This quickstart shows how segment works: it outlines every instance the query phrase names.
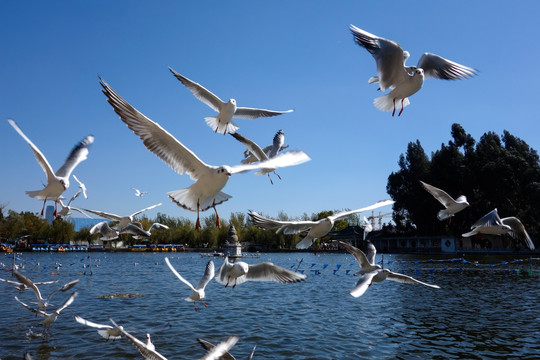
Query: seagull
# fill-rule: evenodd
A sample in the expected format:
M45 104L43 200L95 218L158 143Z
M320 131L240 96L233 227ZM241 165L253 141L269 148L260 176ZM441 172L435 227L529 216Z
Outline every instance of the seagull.
M534 250L535 246L521 221L515 217L506 217L501 219L496 208L481 218L474 224L471 227L472 231L462 234L463 237L470 237L480 233L485 234L500 235L507 234L524 245L530 250Z
M195 97L219 113L217 117L206 117L205 121L215 132L233 133L238 129L238 125L233 122L231 118L254 119L264 117L269 117L293 112L293 110L281 111L276 111L264 109L241 107L237 107L235 99L231 99L225 103L218 97L201 85L181 75L169 67L173 75L192 92Z
M115 229L120 230L126 227L129 223L133 222L135 216L141 213L152 209L162 205L162 203L156 204L135 212L131 214L126 216L122 216L111 213L106 213L108 212L86 209L84 210L104 218L114 221L119 221L114 227Z
M363 239L365 240L369 232L372 232L373 229L372 225L366 217L364 215L363 220L364 224L363 233Z
M375 264L376 249L374 245L369 241L367 241L367 248L368 250L367 255L359 249L345 242L339 241L339 245L347 250L351 254L353 255L360 266L361 270L353 275L356 276L359 274L364 274L372 272L381 269L381 265Z
M165 257L165 261L167 265L176 277L190 288L193 292L193 294L183 300L191 302L200 301L206 307L208 307L203 300L205 297L205 288L210 281L214 278L215 270L213 261L208 262L203 276L200 280L196 287L195 287L188 281L181 276L174 268L169 261L168 257ZM194 302L196 312L198 310Z
M288 270L275 265L269 262L264 262L253 265L240 261L233 263L229 262L227 257L225 257L224 261L217 273L215 278L217 282L223 284L227 287L230 282L234 280L233 288L237 285L247 281L274 281L282 283L292 283L301 281L305 279L306 275Z
M21 282L18 282L10 280L0 278L0 281L5 282L11 284L15 286L19 292L23 292L25 290L29 288L27 285ZM42 285L56 283L60 280L55 280L55 281L35 282L32 283L37 286Z
M444 191L438 188L428 184L420 180L420 182L426 191L427 191L446 208L439 211L437 216L440 221L447 219L450 221L452 216L453 216L458 212L469 206L466 196L462 195L455 200Z
M144 230L142 224L139 222L133 222L128 225L129 229L128 233L132 234L134 239L139 240L141 239L150 237L151 235L152 230L165 230L170 228L166 225L159 223L152 223L148 230ZM133 225L139 228L141 230L134 231Z
M225 339L216 345L211 344L207 342L203 343L204 340L200 339L197 339L202 346L207 349L207 353L199 360L230 360L235 358L231 356L228 352L237 342L239 338L238 336L230 336Z
M202 161L191 151L158 124L149 119L130 105L123 99L104 81L100 79L104 94L108 97L108 101L113 107L115 111L134 133L140 137L146 147L165 162L180 175L187 173L196 182L189 187L184 189L172 191L168 193L169 198L179 206L191 211L197 212L196 229L200 228L199 212L213 208L216 214L216 226L220 227L219 216L215 207L232 197L221 191L228 182L230 175L256 169L298 165L311 159L306 153L299 151L291 151L259 164L247 164L232 166L225 165L219 166L208 165Z
M410 104L408 97L414 94L422 88L425 79L432 77L447 80L467 79L477 74L477 70L457 63L432 53L424 53L416 66L406 66L405 63L410 54L402 49L400 45L393 41L379 37L350 24L350 29L357 44L369 51L376 61L378 75L369 79L369 83L379 82L381 91L392 89L389 93L374 100L374 104L379 110L386 111L393 110L392 116L394 116L396 108L396 101L401 101L401 109L398 116L403 112L404 107Z
M22 284L33 290L37 298L37 303L36 303L39 308L45 309L48 305L50 300L56 293L60 292L64 292L69 290L76 285L79 281L79 279L74 280L63 285L63 286L49 294L48 298L43 298L39 289L36 284L24 275L16 271L12 272Z
M306 249L312 245L313 241L326 235L333 228L334 222L353 214L362 212L393 204L395 202L391 200L384 200L369 206L355 210L338 212L334 214L317 221L280 221L266 218L253 211L248 212L252 222L257 226L263 229L272 229L278 227L276 234L282 233L288 235L308 231L307 235L296 245L296 249Z
M209 351L213 350L216 346L208 341L205 340L200 338L197 338L197 340L202 347L206 350ZM225 360L236 360L234 356L227 352L226 352L218 359ZM247 360L252 360L254 353L256 349L256 345L255 345L252 350L250 354L247 358Z
M355 286L350 292L350 295L354 297L359 297L363 295L368 288L374 282L380 282L386 280L386 279L398 282L410 284L419 284L434 288L440 288L439 286L425 283L403 274L393 272L387 269L383 269L378 265L374 264L374 262L376 251L375 246L369 242L368 247L368 257L365 256L362 251L351 245L341 242L339 244L355 257L362 269L356 274L363 274Z
M272 158L276 157L279 151L283 147L284 137L283 132L279 131L274 137L273 147L270 150L268 155L254 142L238 133L239 132L232 133L231 135L245 146L251 154L253 154L259 162L266 161ZM267 174L272 185L273 183L269 173L272 172L281 180L281 177L275 172L275 168L264 168L254 173L257 175L262 175Z
M152 360L168 360L165 357L156 351L154 345L151 343L149 334L147 334L147 342L146 344L136 338L127 332L122 326L118 326L110 317L109 319L114 326L119 329L122 334L133 344L145 359Z
M289 147L290 146L284 143L285 135L283 131L279 130L274 136L272 145L267 145L262 149L266 156L270 158L270 154L274 152L276 143L281 143L281 146L277 149L277 153ZM260 161L248 148L244 152L244 159L240 162L243 164L247 164L255 162ZM272 156L273 157L276 155Z
M52 168L43 154L22 131L13 119L7 119L10 124L28 144L34 153L35 158L44 171L47 177L47 184L43 189L34 191L25 191L29 196L44 201L41 213L43 217L46 200L55 200L55 208L54 215L56 218L57 212L57 203L63 192L70 186L69 177L76 166L82 161L86 159L89 152L89 147L94 141L94 136L90 135L86 137L74 147L64 164L54 173Z
M107 340L112 339L113 341L121 338L121 332L119 328L104 324L98 324L84 319L78 315L74 315L75 320L79 323L93 328L97 328L98 334Z
M82 190L79 190L70 200L67 205L63 205L65 204L60 199L59 201L60 207L61 205L61 210L57 213L57 217L63 217L71 214L70 211L73 210L79 212L89 218L91 218L90 216L80 209L73 207L71 207L71 203L81 194Z
M141 197L148 193L149 192L142 192L138 189L134 188L132 188L135 192L135 196L140 197Z
M82 190L84 198L87 199L87 190L85 184L80 181L75 175L74 173L73 176L73 177L79 185L79 188Z
M75 292L64 302L64 304L57 309L52 313L48 313L44 311L32 308L20 300L15 295L15 300L29 310L41 316L45 317L45 320L41 323L45 326L47 326L47 330L49 330L52 323L55 322L61 311L63 310L71 304L79 293Z
M111 228L108 223L107 221L102 221L92 227L89 232L92 235L99 233L103 236L99 240L105 241L114 240L118 238L119 232L116 230Z

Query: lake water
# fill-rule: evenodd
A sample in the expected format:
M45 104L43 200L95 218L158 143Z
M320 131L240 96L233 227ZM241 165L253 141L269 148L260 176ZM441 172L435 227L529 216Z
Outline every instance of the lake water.
M32 291L19 292L11 286L0 282L0 359L20 359L27 350L37 359L140 359L141 355L125 338L107 342L93 329L76 323L72 315L77 314L90 321L107 324L109 316L126 329L138 330L134 335L143 340L146 332L150 332L157 350L168 359L198 359L205 353L195 339L202 338L216 343L230 334L241 338L231 352L238 359L245 359L256 344L255 359L540 359L540 262L522 257L523 261L514 263L514 257L481 257L463 262L438 261L441 257L414 255L384 255L385 267L408 274L422 281L439 285L441 290L389 281L373 284L361 298L353 298L348 293L358 279L352 275L359 268L350 254L271 253L243 260L249 263L268 261L294 271L302 259L299 269L309 276L301 283L246 282L233 289L212 281L206 289L208 307L196 312L193 304L182 300L192 292L173 275L164 262L165 255L185 278L197 284L209 259L194 253L19 253L17 263L25 266L20 271L34 281L60 280L59 284L79 278L80 282L71 292L54 295L52 309L61 304L73 290L80 293L71 306L64 310L46 335L40 336L43 327L34 314L20 306L14 299L15 294L26 303L36 300ZM0 254L0 260L6 267L0 271L0 278L13 279L7 270L12 264L12 255ZM139 293L140 297L103 299L99 296L114 293ZM41 286L44 295L57 288L58 284ZM85 275L88 270L89 255L91 255L93 276ZM213 258L217 271L223 258ZM159 327L170 323L170 328L160 331ZM479 260L482 265L474 266L473 260ZM63 265L55 269L56 261Z

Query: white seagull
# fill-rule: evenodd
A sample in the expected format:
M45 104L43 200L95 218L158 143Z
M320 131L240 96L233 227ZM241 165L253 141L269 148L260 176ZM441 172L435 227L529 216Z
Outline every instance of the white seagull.
M82 183L73 173L73 178L75 179L78 184L80 189L82 190L84 198L87 199L87 189L84 183Z
M119 329L122 334L133 344L145 359L150 360L168 360L166 358L155 350L155 346L151 343L149 333L146 337L147 343L144 343L133 336L126 331L123 327L118 325L110 318L109 319L114 326Z
M469 206L466 196L462 195L455 200L449 195L444 191L438 188L428 184L422 181L419 181L427 192L428 192L446 208L439 211L437 216L440 221L447 219L450 221L452 216Z
M93 226L89 231L90 235L93 235L97 233L100 233L102 237L99 239L103 241L108 241L117 239L119 235L119 231L111 228L108 223L107 221L102 221Z
M225 339L216 345L211 344L207 342L202 343L205 340L197 339L202 346L207 349L207 353L199 360L234 360L235 358L231 356L228 352L237 342L239 338L238 336L230 336Z
M339 245L347 250L351 254L354 256L361 268L359 272L355 273L354 276L360 274L364 274L378 270L380 270L381 266L375 263L376 249L374 245L369 241L367 241L367 248L368 250L367 255L359 249L345 242L339 241Z
M457 63L431 53L424 53L416 66L406 66L405 62L409 57L409 53L403 50L399 44L393 41L376 36L353 25L349 26L357 44L363 47L372 54L376 62L378 75L369 79L369 83L379 82L381 90L392 89L389 93L374 100L374 104L379 110L386 111L393 110L392 117L395 113L395 101L401 101L401 109L398 116L402 113L405 106L409 105L409 97L421 89L425 79L432 77L447 80L465 79L475 75L477 70Z
M521 221L515 217L506 217L501 219L496 208L481 218L474 224L471 227L472 231L462 234L463 237L470 237L480 233L484 234L499 235L508 234L513 238L525 246L530 250L534 250L535 246Z
M78 294L79 293L75 292L64 302L64 304L57 309L53 313L48 313L44 311L38 309L34 309L18 299L16 295L15 297L16 301L22 305L29 310L41 316L45 317L45 320L41 323L45 326L47 326L47 330L49 330L52 323L56 321L57 318L60 314L60 312L70 305Z
M220 98L199 84L181 75L169 67L173 75L192 92L195 97L220 114L214 117L206 117L205 122L216 132L230 133L234 133L238 129L238 125L233 122L231 118L254 119L264 117L269 117L283 114L293 112L293 110L281 111L276 111L264 109L241 107L236 107L236 99L231 99L227 102L223 102Z
M237 285L247 281L274 281L282 283L292 283L302 281L306 278L306 275L288 270L268 262L264 262L252 265L241 261L239 261L232 263L228 261L228 257L225 257L223 264L219 269L215 278L218 283L225 284L226 288L232 280L234 281L233 288Z
M41 213L43 217L46 200L55 200L55 208L54 215L56 218L57 212L57 203L63 192L70 186L69 178L75 167L82 161L86 159L89 152L89 147L94 141L94 136L90 135L86 137L74 147L64 164L54 173L52 168L43 154L22 131L13 119L7 119L10 124L28 144L32 150L37 161L44 171L47 177L47 184L44 189L33 191L25 191L29 196L44 201Z
M325 218L315 221L280 221L266 218L253 211L248 212L252 222L257 226L264 229L272 229L278 227L276 234L282 233L288 235L308 231L307 235L296 245L296 248L301 249L306 249L310 247L315 239L320 238L328 234L337 220L344 218L350 215L366 211L393 204L395 202L391 200L384 200L369 206L355 210L338 212Z
M236 132L231 134L231 135L245 146L252 155L256 157L259 162L266 161L272 158L276 157L283 145L284 140L284 136L281 136L279 132L275 136L273 145L269 152L268 156L265 151L259 147L259 145L247 138L243 136L237 132ZM268 174L269 181L273 184L272 180L269 173L272 172L281 180L281 177L275 172L275 168L264 168L254 173L257 175L261 175Z
M127 226L129 223L133 222L135 216L141 213L152 209L162 205L162 203L159 203L137 211L131 214L126 216L122 216L107 212L87 209L84 210L104 218L114 221L119 221L114 227L115 229L120 230Z
M78 212L84 215L89 218L91 218L90 216L80 209L71 206L71 203L81 194L82 190L79 190L69 201L67 205L63 205L65 204L60 199L59 201L60 207L61 205L61 210L57 213L57 217L61 217L66 216L71 214L71 210L77 211Z
M354 297L359 297L364 294L368 287L372 285L373 282L381 282L387 279L401 283L422 285L434 288L441 288L437 285L434 285L422 282L404 274L395 273L387 269L383 269L379 266L374 264L374 260L376 251L375 247L371 244L369 253L372 257L370 265L366 265L366 261L365 256L362 257L363 253L362 251L351 245L340 242L340 245L355 257L361 267L361 271L355 274L356 275L359 273L363 274L355 286L350 292L350 295ZM372 267L373 271L368 271Z
M196 301L200 301L206 307L208 307L203 300L205 297L205 288L214 276L215 274L215 270L213 261L209 261L206 266L205 271L203 276L195 287L188 281L181 276L174 268L169 261L168 257L165 257L165 261L167 265L176 277L190 288L194 292L190 296L184 299L185 301L194 302L196 312L198 310L195 303Z
M74 319L79 323L90 327L98 329L97 331L99 335L108 340L110 339L115 340L121 338L121 332L119 328L104 324L98 324L87 320L77 315L74 315Z
M134 188L132 188L135 192L135 196L140 197L142 197L148 193L149 192L142 192L138 189Z
M45 309L49 304L50 299L58 292L64 292L69 290L75 286L80 280L78 279L72 281L65 284L61 287L50 293L48 297L44 298L36 284L39 284L39 282L33 283L29 278L22 274L16 271L12 272L22 284L33 290L35 294L37 299L37 303L36 303L39 308Z
M164 230L169 229L169 226L159 223L152 223L148 230L145 230L140 222L133 222L129 224L130 226L127 230L127 232L133 235L133 238L137 240L150 237L151 235L152 230ZM138 234L135 232L133 226L137 226L140 230L141 231L137 230Z
M199 212L213 208L216 214L216 225L220 227L219 217L215 206L227 200L232 197L221 191L228 182L230 175L256 169L274 167L280 167L298 165L311 159L306 153L299 151L293 151L282 154L268 161L257 164L247 164L232 166L225 165L219 166L208 165L202 161L191 151L158 124L148 118L134 108L123 99L104 81L100 79L104 94L108 97L108 101L113 107L115 111L134 133L140 137L146 147L166 163L180 175L187 173L196 182L189 187L184 189L172 191L168 193L169 198L179 206L191 211L197 212L196 229L200 228Z
M284 144L285 136L283 130L279 130L275 135L273 139L273 144L265 146L262 150L268 158L273 157L279 152L289 147L290 145ZM248 148L244 152L244 158L240 163L246 164L255 162L260 161ZM279 148L278 148L276 152L276 144L281 144ZM276 154L269 156L275 152Z
M7 283L15 286L19 292L23 292L25 290L29 288L27 285L21 282L18 282L10 280L0 278L0 281L5 282ZM56 280L54 281L36 282L32 282L35 286L49 284L56 283L60 280Z

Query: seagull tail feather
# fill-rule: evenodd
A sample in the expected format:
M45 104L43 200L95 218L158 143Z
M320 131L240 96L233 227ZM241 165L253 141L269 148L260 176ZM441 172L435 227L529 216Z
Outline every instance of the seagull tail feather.
M374 106L380 110L383 111L392 111L394 108L394 99L391 95L391 93L388 94L380 97L375 98L373 102ZM396 99L395 101L395 105L398 110L401 108L401 99ZM403 101L403 107L407 107L410 103L408 98L404 98Z

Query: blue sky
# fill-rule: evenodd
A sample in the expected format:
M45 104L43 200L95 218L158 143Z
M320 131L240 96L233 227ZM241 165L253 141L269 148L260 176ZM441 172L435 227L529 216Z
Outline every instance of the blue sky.
M2 24L0 60L0 146L2 166L0 203L15 211L41 211L42 202L28 197L24 191L39 189L46 178L28 146L5 120L12 117L45 155L55 171L61 166L72 147L89 133L96 137L88 158L74 172L88 187L89 199L78 198L72 205L126 215L160 201L163 205L147 213L152 217L158 212L195 220L195 214L174 205L165 193L192 185L189 175L180 176L145 148L140 140L119 119L99 89L98 74L128 102L169 131L209 165L238 164L245 149L233 137L214 134L203 119L216 113L197 99L168 71L169 67L204 86L226 101L234 97L239 105L281 110L296 109L293 113L266 119L238 120L239 133L262 145L269 144L276 130L283 129L291 149L305 150L313 159L307 164L278 170L283 181L247 174L233 175L224 190L233 198L218 207L219 215L226 218L233 212L246 212L249 208L274 217L282 210L293 218L326 210L355 209L386 198L386 182L409 142L419 139L428 155L450 139L451 123L458 122L477 139L488 130L501 134L505 129L539 150L540 117L534 106L538 101L540 50L539 1L500 2L363 1L229 1L225 2L189 1L144 2L140 1L0 1L0 19ZM415 64L423 52L432 52L479 70L479 76L463 81L428 80L399 118L376 109L371 102L381 94L366 80L377 73L374 60L368 52L354 43L348 24L396 41L412 55L407 64ZM132 186L150 193L142 198L133 196ZM64 196L69 199L77 190L74 180Z

